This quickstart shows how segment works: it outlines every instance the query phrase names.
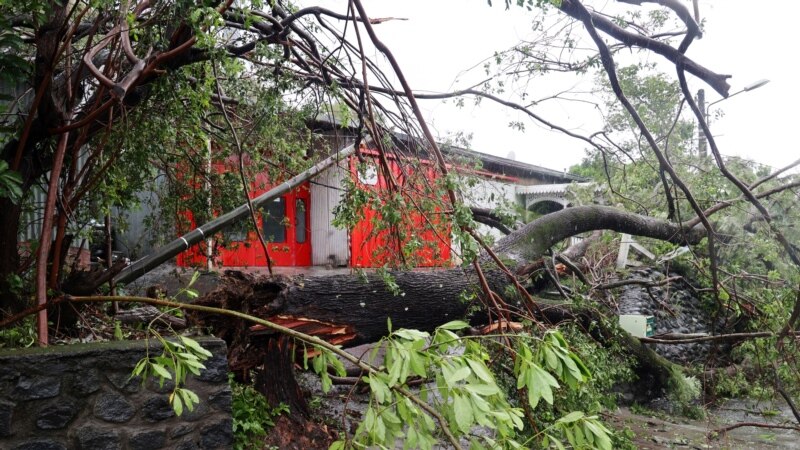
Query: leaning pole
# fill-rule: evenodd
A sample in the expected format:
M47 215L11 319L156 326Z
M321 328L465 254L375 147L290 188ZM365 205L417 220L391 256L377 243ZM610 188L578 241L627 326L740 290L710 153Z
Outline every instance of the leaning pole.
M231 211L196 228L162 247L157 251L135 262L124 269L113 279L117 283L130 283L161 264L209 237L235 223L249 215L249 207L247 202ZM258 208L292 189L336 163L349 157L355 150L355 144L351 144L335 154L255 198L251 200L252 208Z

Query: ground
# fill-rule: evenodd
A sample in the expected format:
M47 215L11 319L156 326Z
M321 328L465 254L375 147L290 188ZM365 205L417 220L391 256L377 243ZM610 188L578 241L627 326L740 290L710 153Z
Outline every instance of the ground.
M704 420L693 420L643 411L637 408L623 408L605 415L605 420L617 430L631 429L636 447L642 450L679 449L757 450L764 449L800 449L800 440L797 432L786 430L745 427L736 429L722 435L716 435L713 431L730 424L740 422L766 422L775 424L787 420L791 421L789 412L780 405L775 405L748 400L733 400L708 410Z

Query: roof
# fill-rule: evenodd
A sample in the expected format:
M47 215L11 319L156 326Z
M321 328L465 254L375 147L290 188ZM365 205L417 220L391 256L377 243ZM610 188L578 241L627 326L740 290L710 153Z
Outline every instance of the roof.
M479 160L486 171L522 178L542 178L544 182L554 184L575 182L585 182L590 180L583 177L563 171L555 170L506 158L496 156L468 149L447 145L441 145L442 152L446 155L451 155L466 158L474 158ZM407 152L421 156L418 152L421 147L427 154L427 146L423 144L423 140L398 132L393 132L392 136L396 144ZM316 127L324 129L335 129L355 131L352 127L344 125L337 119L333 119L326 115L316 116L312 128ZM416 147L411 143L417 143Z
M447 154L451 154L479 159L486 170L503 173L507 175L522 176L541 176L551 179L548 181L555 182L560 181L567 186L571 181L582 182L589 181L585 178L565 171L560 171L497 156L491 155L473 150L455 147L447 147L442 150Z

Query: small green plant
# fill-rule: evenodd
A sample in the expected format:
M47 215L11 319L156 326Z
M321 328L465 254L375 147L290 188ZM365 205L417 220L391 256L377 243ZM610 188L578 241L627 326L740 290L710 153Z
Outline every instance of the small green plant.
M25 348L33 346L37 340L37 335L33 317L29 317L9 328L0 329L0 348Z
M289 412L289 407L282 403L274 408L270 406L262 394L257 391L253 386L235 382L231 373L229 381L232 391L232 403L234 446L234 450L243 450L260 448L259 438L266 435L267 429L275 425L274 419L282 414Z

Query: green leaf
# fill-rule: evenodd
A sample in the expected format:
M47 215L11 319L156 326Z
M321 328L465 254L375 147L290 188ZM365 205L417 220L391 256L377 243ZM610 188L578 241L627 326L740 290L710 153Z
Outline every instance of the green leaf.
M578 356L574 353L570 352L569 356L573 360L585 379L589 379L592 375L590 370L588 368Z
M388 386L376 375L366 377L372 393L375 397L376 401L380 404L385 403L387 399L391 398Z
M341 377L346 376L346 370L343 363L342 362L338 357L332 357L329 361L330 364L333 368L337 375Z
M473 373L480 379L488 383L494 383L494 379L492 375L484 364L483 362L482 362L467 358L466 360Z
M148 360L147 359L143 359L138 362L134 368L130 377L131 379L142 374L146 368L148 364Z
M453 386L460 381L464 380L469 376L471 372L469 367L462 367L452 372L448 375L445 375L445 379L449 386Z
M180 398L180 396L176 395L173 393L170 399L174 411L177 416L181 416L183 411L183 404Z
M573 411L568 414L557 420L557 423L561 423L568 424L576 421L579 420L584 417L584 413L581 411Z
M152 364L150 365L155 373L160 377L166 379L172 379L172 375L169 372L165 367L159 364L154 363L150 363Z
M473 383L465 386L465 389L470 392L473 392L479 395L484 396L488 396L495 395L500 393L500 389L494 384L477 384Z
M394 336L397 336L410 341L422 340L429 337L428 333L417 330L401 329L394 332Z
M457 426L463 433L467 433L472 425L473 417L472 406L468 399L461 395L455 395L453 398L453 407Z
M194 351L194 353L208 357L212 357L212 353L201 346L198 342L191 338L185 336L181 336L180 339L184 345Z
M424 355L417 351L411 351L409 354L409 366L412 372L417 375L424 378L428 376L425 369L425 359Z
M544 345L542 349L545 359L547 365L551 370L555 371L559 367L558 362L558 358L554 352L548 346Z
M442 325L438 327L439 329L450 330L458 330L462 329L467 328L470 326L467 322L459 320L455 320L450 322L449 322Z

